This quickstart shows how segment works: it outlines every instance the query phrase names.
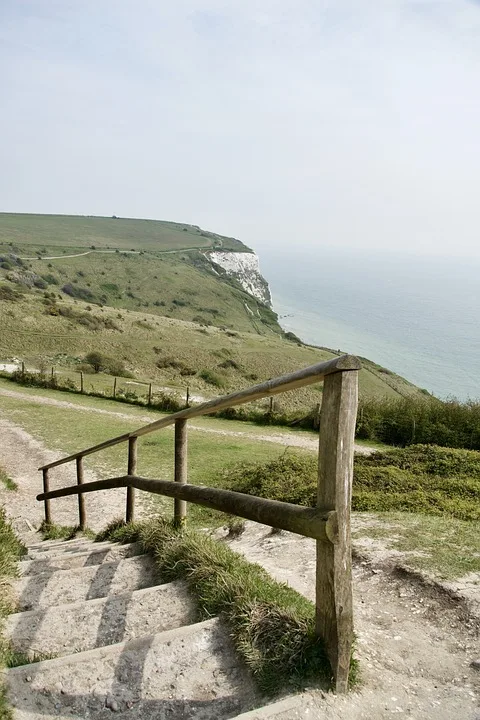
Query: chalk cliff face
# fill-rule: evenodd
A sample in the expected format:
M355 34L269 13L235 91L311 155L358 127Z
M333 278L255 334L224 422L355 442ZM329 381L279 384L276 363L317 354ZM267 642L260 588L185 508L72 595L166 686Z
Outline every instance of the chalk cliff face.
M258 256L254 253L225 251L213 251L206 254L212 263L219 266L224 269L227 274L238 281L245 291L266 305L271 308L272 304L270 290L267 282L260 272Z

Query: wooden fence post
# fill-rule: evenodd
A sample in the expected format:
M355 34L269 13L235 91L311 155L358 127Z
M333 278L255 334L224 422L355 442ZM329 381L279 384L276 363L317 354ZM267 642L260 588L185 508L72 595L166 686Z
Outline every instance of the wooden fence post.
M358 399L358 371L349 369L325 376L320 421L319 452L318 508L336 511L338 530L331 542L317 541L316 592L316 632L323 639L336 684L337 693L347 692L353 639L353 614L350 517L353 469L355 423Z
M23 360L21 363L21 370L22 376L24 379L25 373L25 364Z
M187 420L181 419L175 422L175 464L174 479L176 483L187 484ZM187 505L186 501L175 498L174 503L174 522L177 527L185 526L187 513Z
M187 409L189 407L190 393L189 386L187 386L186 391L186 405Z
M151 405L152 395L152 383L149 384L148 397L147 404L150 405Z
M45 522L47 525L51 524L50 500L45 499L44 502L45 518ZM42 470L43 478L43 492L45 493L49 492L49 473L48 468Z
M86 519L85 498L83 494L78 494L78 502L79 524L80 529L84 530L86 526ZM81 456L76 459L77 486L83 484L84 480L83 457Z
M51 380L53 381L55 377L54 365L53 367L52 365L51 372Z
M84 380L83 371L81 371L80 374L80 391L83 395L84 389Z
M137 469L137 437L130 437L128 440L128 456L127 475L136 475ZM132 522L134 519L135 495L135 488L129 485L127 488L126 515L126 522Z
M116 396L116 391L117 379L115 376L114 380L113 389L113 397L115 400Z

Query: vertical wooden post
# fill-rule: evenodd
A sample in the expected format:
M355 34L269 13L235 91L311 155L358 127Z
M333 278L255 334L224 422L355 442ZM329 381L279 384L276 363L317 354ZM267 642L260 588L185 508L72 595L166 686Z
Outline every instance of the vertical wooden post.
M176 483L187 484L187 420L181 419L175 422L175 464L174 479ZM174 522L177 527L185 526L187 514L187 503L183 500L175 498L174 503Z
M186 391L186 405L187 409L189 407L190 393L189 386L187 386Z
M54 367L55 366L52 366L51 371L51 380L53 381L55 376Z
M115 400L116 396L116 391L117 379L115 376L114 380L113 389L113 397Z
M80 529L84 530L86 526L86 519L85 498L83 494L78 494L78 502L79 524ZM77 486L83 484L84 480L83 457L81 456L76 459Z
M273 406L274 400L273 396L271 396L269 402L269 414L272 414L273 412Z
M80 391L83 395L84 389L84 380L83 371L81 371L80 374Z
M135 475L137 471L137 437L130 437L128 441L128 456L127 475ZM127 490L126 513L126 522L132 522L134 519L135 493L135 488L128 485Z
M150 405L151 405L152 395L152 383L149 384L148 397L147 404Z
M43 492L45 493L49 492L49 469L42 469L43 479ZM44 502L45 518L45 522L47 525L51 524L50 500L45 499Z
M337 511L338 533L333 541L317 541L316 593L316 632L323 639L335 679L337 693L347 692L353 637L353 615L350 518L354 449L354 435L358 396L358 371L342 371L325 376L321 412L319 442L319 463L318 506L326 510Z
M22 361L21 366L22 377L23 376L25 376L25 365L24 361Z

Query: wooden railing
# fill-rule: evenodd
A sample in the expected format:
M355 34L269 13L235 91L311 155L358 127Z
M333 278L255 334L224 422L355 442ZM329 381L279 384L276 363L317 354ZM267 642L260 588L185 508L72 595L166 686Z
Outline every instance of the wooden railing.
M77 494L80 528L86 527L84 493L105 489L127 487L126 521L134 519L135 489L175 498L174 519L177 526L183 526L187 516L187 501L315 539L317 543L316 582L316 632L324 641L336 683L337 692L347 691L353 636L350 517L353 469L354 435L358 396L358 371L361 367L357 358L346 355L268 381L250 388L185 409L137 429L42 466L43 492L36 499L44 502L46 523L52 523L50 503L52 499ZM308 508L222 489L187 485L187 420L321 381L324 385L320 418L318 492L317 507ZM143 478L137 475L137 439L142 436L171 425L175 425L175 460L174 481ZM127 475L84 484L83 457L128 441ZM49 491L49 473L52 468L72 461L76 463L77 485Z

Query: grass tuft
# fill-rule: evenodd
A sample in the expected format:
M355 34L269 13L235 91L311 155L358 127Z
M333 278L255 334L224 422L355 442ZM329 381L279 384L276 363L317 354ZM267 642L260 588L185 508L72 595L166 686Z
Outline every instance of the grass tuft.
M39 529L39 530L43 537L43 540L72 540L79 536L85 536L88 538L92 539L97 536L87 528L81 529L79 525L71 526L64 526L51 523L47 523L43 521Z
M18 490L18 485L14 480L10 478L2 467L0 467L0 482L5 486L7 490L14 491Z
M7 519L4 509L0 507L0 626L3 619L10 613L14 611L13 599L10 595L10 579L17 575L17 561L26 553L26 549L16 536L10 524ZM11 711L8 707L4 688L0 685L0 717L3 720L9 720L13 717ZM9 646L0 634L0 670L8 666L9 654L10 650Z
M274 693L289 687L302 687L307 680L319 680L326 685L331 684L331 673L322 642L315 636L314 605L288 586L274 581L261 566L251 564L228 547L197 531L179 531L163 520L116 525L107 536L103 532L101 538L124 542L140 541L145 551L154 555L163 581L172 581L181 578L186 580L198 604L200 616L204 618L222 615L229 627L236 648L249 668L260 689L268 693Z

